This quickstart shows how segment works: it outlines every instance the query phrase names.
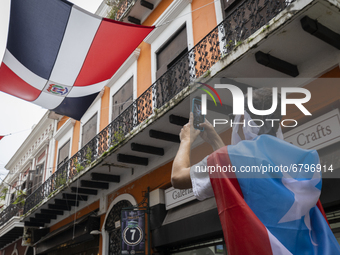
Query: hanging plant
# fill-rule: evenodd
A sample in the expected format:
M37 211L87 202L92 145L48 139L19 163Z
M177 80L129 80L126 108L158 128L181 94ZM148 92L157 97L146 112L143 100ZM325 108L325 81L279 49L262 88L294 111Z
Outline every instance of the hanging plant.
M14 202L11 204L17 204L23 206L25 204L25 200L27 196L26 192L25 192L21 190L17 190L16 193L16 198Z
M115 20L119 20L124 17L123 16L123 15L128 8L132 5L133 5L135 1L131 0L105 0L106 4L111 7L111 9L106 17Z

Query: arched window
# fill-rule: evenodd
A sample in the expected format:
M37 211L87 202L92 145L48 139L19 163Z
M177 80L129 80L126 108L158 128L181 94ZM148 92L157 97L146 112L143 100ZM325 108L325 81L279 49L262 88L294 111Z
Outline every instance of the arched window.
M107 217L105 225L105 229L109 234L109 255L120 255L121 253L121 212L123 208L127 207L131 207L133 205L127 200L122 200L118 202L112 207L112 208Z

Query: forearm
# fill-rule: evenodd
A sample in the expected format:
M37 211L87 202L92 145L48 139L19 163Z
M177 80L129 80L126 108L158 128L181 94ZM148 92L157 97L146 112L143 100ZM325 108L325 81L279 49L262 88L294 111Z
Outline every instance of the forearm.
M184 140L183 142L182 140L179 149L173 163L171 181L173 186L176 188L183 189L191 188L192 186L190 176L190 150L191 144L189 140Z
M215 151L225 146L225 145L222 139L218 136L218 138L216 138L216 140L211 143L211 145L214 151Z

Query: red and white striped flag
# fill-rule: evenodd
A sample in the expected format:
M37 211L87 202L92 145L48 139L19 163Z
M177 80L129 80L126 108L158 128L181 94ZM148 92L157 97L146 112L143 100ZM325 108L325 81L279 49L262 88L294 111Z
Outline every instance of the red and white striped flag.
M123 23L93 15L65 0L16 0L11 2L10 20L7 46L2 64L0 68L0 91L7 93L67 116L79 120L86 111L103 87L118 69L149 33L155 28Z

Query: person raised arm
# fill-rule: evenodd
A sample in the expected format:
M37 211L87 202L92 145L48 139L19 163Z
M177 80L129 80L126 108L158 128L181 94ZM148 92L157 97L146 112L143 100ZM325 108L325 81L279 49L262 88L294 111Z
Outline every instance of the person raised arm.
M191 145L193 141L195 141L200 132L200 131L193 128L193 115L191 112L190 115L189 122L183 126L179 135L181 140L179 148L173 163L172 169L171 182L174 188L181 189L187 189L192 187L190 176L190 155Z
M190 175L190 166L191 168L190 159L190 155L191 145L196 139L199 134L201 135L202 139L210 144L213 148L214 151L224 146L224 144L222 140L216 132L212 125L206 119L204 123L200 124L201 127L204 127L204 131L202 132L193 128L193 115L191 112L190 114L189 122L181 128L180 137L181 142L180 146L173 163L172 169L171 182L174 188L181 189L187 189L192 187Z

